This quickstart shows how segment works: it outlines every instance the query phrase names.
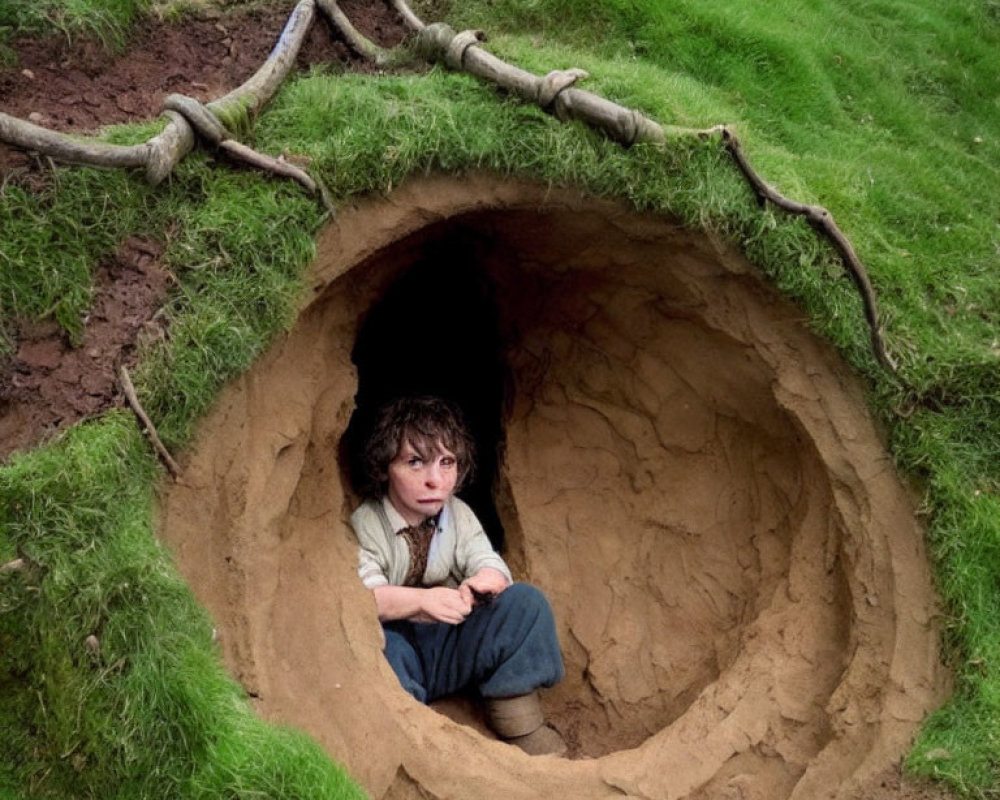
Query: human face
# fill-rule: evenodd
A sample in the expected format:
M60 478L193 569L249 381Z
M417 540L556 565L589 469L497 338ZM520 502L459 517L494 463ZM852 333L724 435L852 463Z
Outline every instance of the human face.
M443 446L439 440L433 448L424 448L423 456L408 440L404 440L396 456L388 467L388 498L395 509L409 525L418 525L428 517L438 514L454 489L458 475L458 466L455 454Z

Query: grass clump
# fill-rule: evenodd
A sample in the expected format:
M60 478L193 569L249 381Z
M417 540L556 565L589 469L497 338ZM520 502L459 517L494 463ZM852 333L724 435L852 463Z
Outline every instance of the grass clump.
M18 551L27 567L1 576L3 612L0 616L0 680L5 700L0 713L7 738L1 780L36 797L128 798L257 797L360 797L346 777L301 736L272 729L254 717L240 689L223 671L211 644L211 625L158 543L151 535L152 489L158 466L129 414L117 411L96 423L71 429L58 443L20 458L0 472L0 527L4 552Z
M6 0L0 6L0 31L6 31L8 36L12 34L50 35L54 33L60 34L71 40L80 36L87 36L97 39L110 49L118 49L126 42L127 34L135 20L150 6L150 0Z

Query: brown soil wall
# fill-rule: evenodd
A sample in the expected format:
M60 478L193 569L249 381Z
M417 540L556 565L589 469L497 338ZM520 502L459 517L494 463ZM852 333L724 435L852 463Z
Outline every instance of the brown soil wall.
M947 691L934 628L935 600L913 507L865 409L863 390L829 347L810 334L797 311L768 288L739 254L705 234L571 191L474 177L421 179L343 213L321 234L310 290L295 328L224 392L185 460L185 482L163 493L160 528L195 591L217 620L225 660L266 717L307 729L377 798L534 798L558 793L573 797L718 798L844 797L904 752L919 722ZM490 738L461 701L427 709L405 695L384 660L373 602L356 578L356 545L346 521L354 502L336 453L358 389L351 353L362 317L430 243L461 233L483 243L475 262L495 287L512 386L497 504L517 577L543 587L555 606L568 678L543 698L550 720L570 741L573 759L533 758Z

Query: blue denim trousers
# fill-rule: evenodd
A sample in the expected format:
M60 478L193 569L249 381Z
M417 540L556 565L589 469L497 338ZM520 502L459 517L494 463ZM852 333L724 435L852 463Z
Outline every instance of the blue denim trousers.
M466 620L458 625L401 621L384 623L386 657L404 688L419 701L426 703L448 694L471 688L487 698L516 696L556 684L565 674L550 605L542 592L529 584L514 583L488 604L476 606Z

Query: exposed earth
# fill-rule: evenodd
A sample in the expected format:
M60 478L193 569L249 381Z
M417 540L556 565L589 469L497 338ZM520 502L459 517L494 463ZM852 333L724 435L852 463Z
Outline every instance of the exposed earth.
M947 676L939 663L935 600L914 508L865 409L863 390L836 356L730 247L661 219L636 216L616 204L486 177L460 182L438 177L404 186L389 205L372 200L342 215L323 232L310 278L314 291L294 330L223 394L191 451L180 455L185 478L162 495L161 531L196 593L217 620L226 662L263 715L310 731L376 797L530 798L544 795L721 798L945 798L945 791L900 778L898 764L922 718L947 695ZM467 698L424 709L403 693L383 660L373 606L353 574L354 544L345 520L355 500L337 454L364 371L351 360L359 329L416 263L455 244L493 294L500 353L511 387L504 399L506 455L498 471L496 511L516 574L545 588L557 613L569 677L544 698L550 719L571 744L570 759L531 759L491 738ZM4 111L57 129L74 131L156 116L167 93L183 92L208 101L243 81L267 57L285 14L256 12L169 26L148 23L128 52L116 57L87 42L14 41L20 62L0 74ZM101 263L82 343L73 348L52 324L13 322L14 356L0 367L0 461L57 431L122 403L114 374L133 362L140 337L162 335L156 312L171 290L159 243L131 236ZM387 47L399 42L404 28L382 3L341 2L359 29ZM370 70L320 23L314 27L299 63ZM0 145L0 182L45 183L48 166Z

